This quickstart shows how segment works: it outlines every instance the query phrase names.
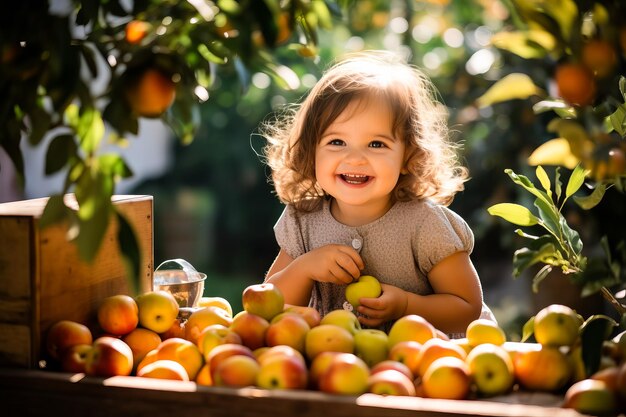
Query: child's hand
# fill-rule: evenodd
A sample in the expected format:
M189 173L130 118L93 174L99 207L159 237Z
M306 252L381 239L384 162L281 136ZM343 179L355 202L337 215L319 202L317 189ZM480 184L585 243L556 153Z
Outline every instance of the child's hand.
M372 327L376 327L387 321L394 320L404 315L408 301L407 293L403 290L397 287L387 284L381 284L382 290L382 294L376 298L360 298L360 305L357 310L363 316L359 316L359 321L364 325Z
M338 284L349 284L359 277L364 266L364 264L358 252L349 246L332 244L324 246L305 253L293 261L297 266L298 270L307 275L310 279L321 282L328 282Z

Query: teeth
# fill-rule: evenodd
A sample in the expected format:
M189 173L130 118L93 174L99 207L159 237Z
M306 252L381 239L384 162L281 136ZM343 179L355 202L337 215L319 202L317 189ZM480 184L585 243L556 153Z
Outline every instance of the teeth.
M351 184L361 184L365 182L369 179L369 176L360 174L343 174L340 176L344 179L343 180Z

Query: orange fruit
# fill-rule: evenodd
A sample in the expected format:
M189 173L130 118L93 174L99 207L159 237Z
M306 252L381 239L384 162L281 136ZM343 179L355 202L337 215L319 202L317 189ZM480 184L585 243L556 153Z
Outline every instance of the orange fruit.
M558 66L555 73L555 79L560 97L570 104L580 106L584 106L592 103L595 97L596 91L596 85L591 71L586 67L582 65L574 63L565 63Z
M158 347L161 342L161 339L159 335L153 331L142 328L136 328L121 339L128 344L133 353L133 363L138 364L141 362L148 352Z
M175 98L175 84L170 77L158 69L152 68L148 68L137 78L137 82L129 86L127 93L127 98L133 112L142 117L158 117L170 107Z
M583 46L581 56L583 64L592 71L592 72L596 77L603 78L609 76L615 69L617 62L617 55L614 46L609 42L604 40L596 39L588 42Z
M137 20L131 20L126 26L125 30L125 34L127 42L133 44L137 44L145 37L147 33L150 28L150 24L146 22Z
M516 378L525 389L537 391L556 391L562 388L571 380L573 373L572 365L566 356L557 347L552 347L542 346L540 349L521 352L517 352L513 357L514 371Z

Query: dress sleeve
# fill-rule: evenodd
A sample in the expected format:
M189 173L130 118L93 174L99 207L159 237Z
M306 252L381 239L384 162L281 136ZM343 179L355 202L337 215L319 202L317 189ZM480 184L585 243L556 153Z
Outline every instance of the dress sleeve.
M423 212L422 220L416 234L413 239L414 243L414 253L419 265L420 269L426 276L434 266L443 259L455 253L464 251L470 253L472 252L474 245L474 237L473 233L466 222L456 213L444 206L433 205Z
M274 231L277 242L281 249L294 259L305 252L304 244L301 230L296 211L293 206L287 205L274 227Z

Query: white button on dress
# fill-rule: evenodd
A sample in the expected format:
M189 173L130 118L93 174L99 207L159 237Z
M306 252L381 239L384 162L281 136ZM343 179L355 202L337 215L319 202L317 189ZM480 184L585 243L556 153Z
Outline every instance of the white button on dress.
M362 246L362 242L360 239L356 238L354 238L351 243L353 248L358 251Z

